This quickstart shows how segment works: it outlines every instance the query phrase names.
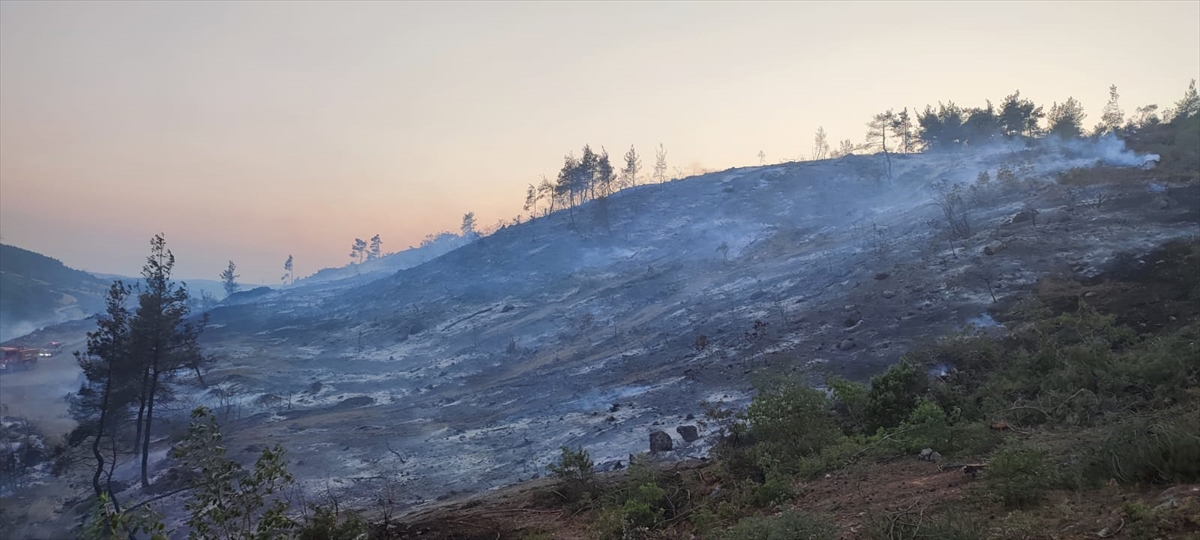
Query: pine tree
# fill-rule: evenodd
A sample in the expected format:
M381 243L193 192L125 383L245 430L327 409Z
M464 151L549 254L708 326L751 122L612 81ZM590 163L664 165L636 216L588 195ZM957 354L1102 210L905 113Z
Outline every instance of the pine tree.
M872 120L868 125L869 130L867 134L868 144L873 145L873 140L878 139L885 157L886 165L886 174L889 181L892 181L892 168L890 156L887 145L887 136L889 131L892 127L896 120L896 116L891 108L886 111L875 115Z
M281 280L283 284L287 284L294 283L293 270L293 257L290 253L286 260L284 265L285 273Z
M1073 138L1080 137L1083 132L1083 122L1086 116L1080 103L1071 96L1060 105L1056 102L1052 104L1048 117L1049 127L1049 133L1066 138Z
M661 143L656 151L656 159L653 171L653 176L659 184L665 183L666 179L667 166L666 159L667 152Z
M616 187L616 176L607 151L602 146L602 152L598 155L594 175L594 181L599 198L604 198L613 193Z
M370 240L370 249L367 255L367 260L372 260L380 258L382 254L381 248L382 242L380 235L376 233Z
M460 228L463 237L469 240L474 239L478 237L478 233L476 230L476 220L474 212L471 211L464 214Z
M363 262L366 254L367 244L364 240L357 238L353 242L351 252L349 256L355 264Z
M222 282L223 288L227 296L230 296L240 290L240 285L236 282L240 275L235 274L236 266L234 262L230 260L226 269L219 276Z
M822 160L829 156L830 148L826 131L824 130L822 126L819 126L814 137L813 156L813 160Z
M1110 96L1109 100L1103 109L1100 124L1096 126L1095 133L1099 135L1113 132L1119 129L1123 123L1124 115L1123 111L1119 108L1119 96L1116 85L1111 85L1109 90Z
M115 462L106 462L101 446L106 439L115 447L117 426L128 416L128 406L137 399L138 368L131 360L130 312L126 306L131 289L119 280L111 284L106 301L106 313L97 320L97 330L88 333L86 353L76 352L75 357L85 377L85 381L79 391L72 399L72 409L83 430L92 437L92 452L97 465L92 478L92 487L97 497L107 494L118 508L111 484Z
M1176 102L1174 108L1174 112L1172 120L1177 119L1185 119L1200 113L1200 95L1197 91L1196 79L1192 79L1188 88L1181 100Z
M910 153L914 151L915 141L915 134L912 119L905 107L900 113L897 113L890 127L894 137L897 139L897 148L899 152L906 153ZM828 147L826 144L826 151Z
M165 386L164 379L179 369L193 368L199 376L201 366L207 359L202 355L197 343L201 330L207 321L207 315L201 318L198 325L187 320L190 313L187 288L171 280L175 257L166 247L162 234L155 236L151 243L151 252L142 271L145 288L138 294L138 306L130 324L132 355L141 371L142 383L140 387L137 442L141 444L141 482L143 487L149 486L148 466L150 441L156 404L170 398L169 388Z
M641 163L639 158L633 145L631 145L630 149L625 155L625 165L621 171L622 183L627 187L635 187L637 184L638 174L641 169Z

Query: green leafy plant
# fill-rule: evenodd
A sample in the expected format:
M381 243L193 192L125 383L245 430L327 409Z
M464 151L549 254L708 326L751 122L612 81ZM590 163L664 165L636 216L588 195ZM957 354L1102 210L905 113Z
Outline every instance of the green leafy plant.
M245 471L240 464L225 458L226 449L222 444L222 435L215 416L207 408L199 407L192 412L188 436L181 444L171 450L171 456L182 461L185 466L200 473L192 483L192 497L184 504L190 515L187 521L190 540L241 539L254 540L274 538L296 527L296 523L286 515L287 505L276 496L286 486L292 483L293 477L287 470L283 449L278 445L263 449L252 471Z

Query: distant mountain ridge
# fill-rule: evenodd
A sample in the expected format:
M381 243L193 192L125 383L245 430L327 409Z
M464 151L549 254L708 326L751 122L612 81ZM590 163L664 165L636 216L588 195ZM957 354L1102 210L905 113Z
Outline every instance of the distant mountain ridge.
M29 250L6 244L0 244L0 341L5 341L24 334L43 326L87 317L103 308L105 292L111 282L83 271L71 268L56 259Z

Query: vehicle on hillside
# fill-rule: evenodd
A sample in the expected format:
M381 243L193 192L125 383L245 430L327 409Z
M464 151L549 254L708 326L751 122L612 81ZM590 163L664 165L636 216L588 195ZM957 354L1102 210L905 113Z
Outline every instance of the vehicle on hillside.
M9 347L0 347L0 373L7 372L32 369L36 364L41 352L37 349Z

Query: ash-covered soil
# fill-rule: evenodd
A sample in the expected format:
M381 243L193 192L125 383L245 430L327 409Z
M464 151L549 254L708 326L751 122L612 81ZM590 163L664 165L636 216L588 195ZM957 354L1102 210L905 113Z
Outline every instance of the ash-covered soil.
M647 449L651 430L670 433L679 457L705 455L709 438L685 444L676 427L702 424L703 403L745 404L757 373L796 374L819 384L825 373L863 379L898 359L914 343L973 324L1003 333L988 311L1017 297L1047 275L1088 281L1116 268L1150 264L1138 258L1170 239L1196 234L1200 216L1200 185L1137 168L1144 160L1104 140L1072 146L1045 144L1034 150L1002 148L955 154L892 155L892 181L885 179L883 155L733 170L623 191L607 199L504 230L426 263L375 281L352 279L272 292L252 302L214 309L202 344L219 361L206 376L208 388L185 384L175 408L180 415L193 403L213 405L224 420L231 455L249 462L265 444L282 443L301 487L313 497L335 492L343 505L369 505L387 491L409 508L458 494L477 493L543 475L561 446L583 446L604 469ZM964 239L951 234L929 186L939 180L973 185L981 171L988 171L992 186L966 192L972 235ZM1080 166L1092 170L1069 185L1059 183L1060 174ZM1017 172L1016 181L1001 186L996 176L1002 167Z

